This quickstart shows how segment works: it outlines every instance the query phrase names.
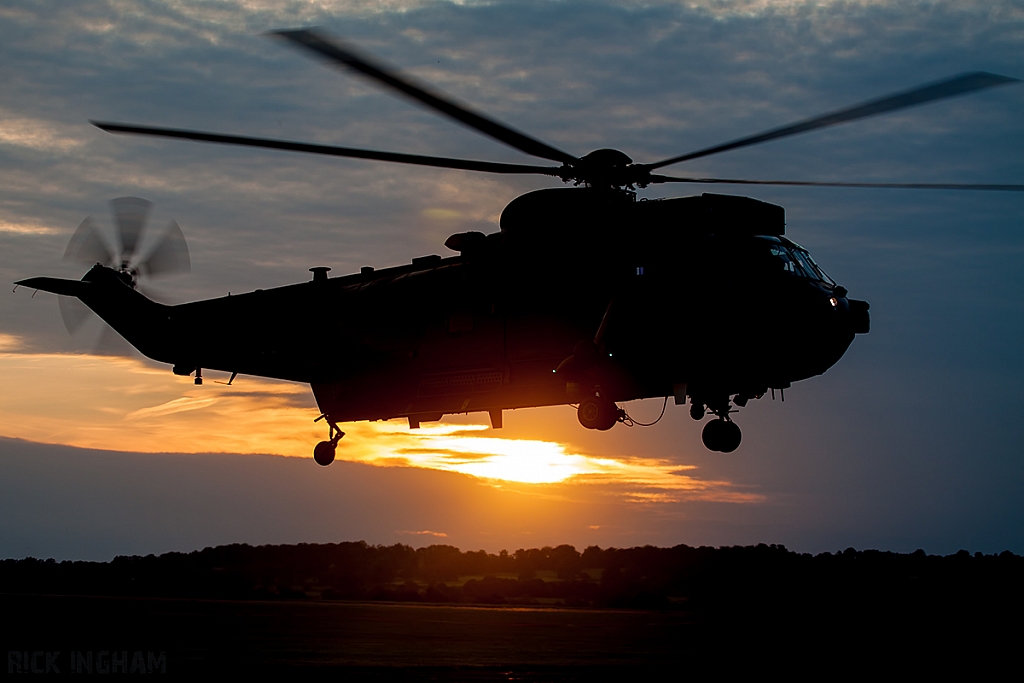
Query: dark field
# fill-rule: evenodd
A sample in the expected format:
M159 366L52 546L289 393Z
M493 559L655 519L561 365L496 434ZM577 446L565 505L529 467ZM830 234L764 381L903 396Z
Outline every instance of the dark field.
M109 670L111 652L122 652L121 671L128 672L136 653L164 658L166 673L324 673L346 680L517 681L662 680L668 672L672 679L780 668L808 673L821 669L872 676L881 670L914 673L959 670L976 674L1016 660L1020 614L1007 614L1008 620L988 623L927 623L915 618L892 621L889 614L875 614L868 620L818 619L796 622L784 614L774 623L737 621L730 625L707 623L681 611L655 611L486 607L387 603L209 600L1 595L2 639L9 674L18 671L11 652L26 653L25 674L34 651L41 674L48 652L60 673L74 672L70 653L92 654L96 666L104 656Z
M695 635L695 626L685 613L614 610L579 610L333 602L233 601L0 595L5 651L61 651L58 666L63 674L70 666L70 652L127 651L130 664L132 652L166 652L168 674L195 671L341 668L361 677L401 676L439 680L496 679L536 680L575 680L594 673L593 669L627 672L680 661Z
M814 556L794 553L782 547L576 549L564 546L497 554L463 552L447 545L422 548L345 543L290 546L226 546L185 554L118 558L108 563L7 560L0 562L0 640L9 672L105 672L323 671L350 679L571 681L587 679L658 680L662 673L717 675L729 672L832 671L873 676L884 670L916 674L957 669L974 674L1014 660L1024 629L1024 558L1012 554L935 556L851 550Z

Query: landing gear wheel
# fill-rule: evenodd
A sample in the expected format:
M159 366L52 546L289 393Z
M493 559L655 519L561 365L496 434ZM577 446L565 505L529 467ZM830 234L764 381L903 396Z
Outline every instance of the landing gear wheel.
M702 439L705 445L709 450L726 453L735 451L741 443L741 430L735 423L722 419L715 419L706 425L702 433Z
M328 466L335 460L336 452L336 443L329 441L320 441L314 449L314 459L317 464L321 466Z
M691 418L695 420L699 420L703 419L706 413L706 408L705 404L698 402L691 402L690 413Z
M721 434L720 428L723 423L721 420L712 420L707 423L702 431L702 440L706 448L712 451L719 451L720 434Z
M723 421L723 426L721 430L721 440L719 444L721 452L729 453L735 451L741 443L741 430L734 422L728 421Z
M335 460L337 444L344 435L334 422L328 418L329 432L329 440L319 442L314 449L314 459L317 464L321 466L328 466ZM319 420L326 416L322 416Z
M587 429L607 430L612 428L622 415L622 411L613 402L596 396L586 398L580 402L577 413L579 421Z

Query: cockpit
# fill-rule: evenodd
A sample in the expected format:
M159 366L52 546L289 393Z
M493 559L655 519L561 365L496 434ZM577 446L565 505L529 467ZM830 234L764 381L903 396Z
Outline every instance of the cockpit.
M769 253L776 263L781 265L783 271L794 276L803 277L823 283L830 287L835 287L836 283L818 266L807 251L789 240L783 241L776 238L763 238L767 243Z

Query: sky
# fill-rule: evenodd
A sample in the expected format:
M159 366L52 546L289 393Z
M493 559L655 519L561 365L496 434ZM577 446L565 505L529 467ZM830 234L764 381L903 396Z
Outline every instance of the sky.
M0 300L0 557L95 559L237 542L444 543L493 551L565 543L589 545L781 543L807 553L853 547L932 552L1024 550L1024 421L1018 391L1024 380L1024 194L720 186L787 207L787 230L851 296L871 302L872 327L826 375L794 384L783 401L754 400L735 417L745 437L734 454L708 453L700 443L700 425L673 404L655 427L586 431L569 406L508 412L503 430L490 430L484 415L456 416L413 432L401 421L349 424L334 466L319 469L311 460L312 446L326 435L308 386L248 377L199 387L125 348L94 350L98 325L69 337L52 295L10 288ZM495 230L503 205L530 189L559 186L557 179L506 177L108 135L88 125L90 118L435 155L532 163L527 157L306 56L263 34L274 29L316 26L485 112L573 154L614 146L638 161L658 160L962 72L984 70L1024 79L1024 3L843 1L537 2L204 2L117 0L72 3L7 1L0 10L0 279L7 282L38 275L80 278L84 269L60 260L71 234L87 215L110 231L108 200L137 195L154 202L151 238L173 217L189 241L193 271L152 285L163 301L181 302L305 281L311 266L329 265L336 275L438 252L449 233ZM671 174L807 180L996 183L1024 183L1024 85L1001 88L674 166ZM641 190L642 197L694 195L709 188L681 185ZM641 422L658 417L660 399L625 406Z

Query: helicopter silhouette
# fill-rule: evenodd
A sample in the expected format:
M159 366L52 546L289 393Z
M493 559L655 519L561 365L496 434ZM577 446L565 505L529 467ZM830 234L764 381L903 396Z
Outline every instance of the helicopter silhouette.
M411 429L449 414L488 412L493 428L501 427L504 410L566 404L576 406L579 422L588 429L608 430L618 423L637 424L618 404L632 400L658 397L686 405L694 420L710 415L701 440L711 451L732 452L740 445L741 433L731 415L751 401L827 371L870 326L868 302L853 299L815 263L808 251L785 236L785 209L750 197L712 194L638 201L636 189L667 183L1024 191L1024 185L826 182L669 176L656 172L663 167L975 91L1015 83L1018 79L982 72L964 74L742 138L649 163L637 163L618 149L599 149L577 157L508 126L358 53L316 29L278 31L273 34L515 149L557 165L505 163L401 153L110 122L91 122L103 131L500 174L529 174L555 177L575 187L536 190L514 199L501 213L498 233L455 233L444 244L458 255L416 257L408 264L328 278L328 267L313 267L309 282L172 306L155 303L137 290L138 267L107 253L78 281L36 276L16 283L80 300L145 355L202 384L203 368L309 383L330 433L313 451L317 464L333 462L344 422L406 418Z

